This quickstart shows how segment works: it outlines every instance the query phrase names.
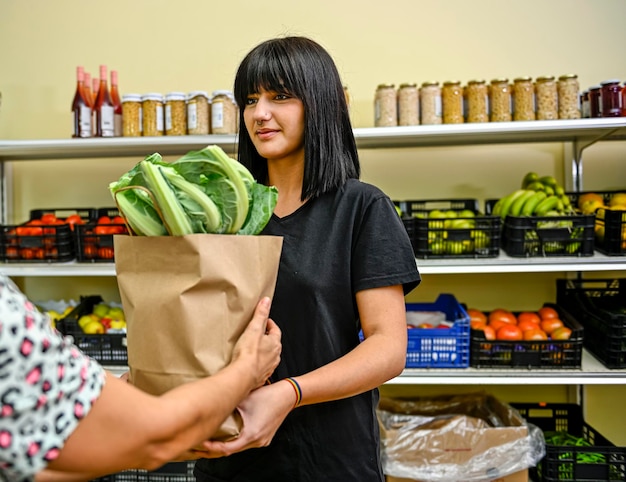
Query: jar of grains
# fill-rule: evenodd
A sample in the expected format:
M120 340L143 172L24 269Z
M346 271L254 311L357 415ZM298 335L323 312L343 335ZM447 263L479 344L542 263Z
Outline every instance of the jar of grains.
M577 75L573 74L559 76L557 87L558 97L558 109L559 119L577 119L581 118L580 99L579 95L580 91Z
M536 78L535 85L537 108L537 120L551 120L558 119L558 95L556 82L554 76L544 76Z
M490 86L490 122L506 122L512 120L511 91L510 85L507 79L502 78L498 79L492 79Z
M582 118L589 118L590 116L589 94L589 90L586 90L581 93L580 98L581 110L581 114Z
M122 96L122 135L125 137L135 137L142 136L142 108L141 95L137 94L126 94Z
M535 120L535 95L534 86L531 77L519 77L514 80L512 92L513 116L513 120L518 121L528 121Z
M621 88L619 80L609 80L601 82L600 98L601 100L601 117L620 117L622 114L622 109Z
M589 88L589 118L597 118L602 117L601 96L601 85L595 85L590 87Z
M470 80L465 89L465 104L467 107L467 123L488 122L489 120L489 103L488 88L484 80Z
M421 124L426 125L442 124L442 106L441 89L438 82L430 81L422 83L420 90L420 110Z
M400 85L397 95L398 97L398 125L405 126L419 125L419 92L416 84L405 83Z
M398 122L397 111L397 93L393 84L379 84L376 90L374 103L375 127L382 127L397 126Z
M232 92L225 90L219 90L212 93L211 106L211 130L213 134L235 134L237 131L237 107Z
M146 136L164 136L164 123L163 100L163 95L156 93L149 93L142 96L143 135Z
M443 122L445 124L456 124L464 122L463 89L459 81L448 81L443 83L442 94Z
M187 131L187 118L186 95L181 92L172 92L165 95L165 131L167 136L176 135L185 135Z
M209 134L210 130L209 117L209 97L207 92L203 91L193 91L188 94L187 101L187 133L190 135L202 135Z

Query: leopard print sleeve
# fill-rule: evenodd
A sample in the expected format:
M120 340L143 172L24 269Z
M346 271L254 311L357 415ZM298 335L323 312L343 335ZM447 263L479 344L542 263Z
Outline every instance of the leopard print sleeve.
M25 480L44 468L49 462L57 457L66 440L100 395L105 379L105 372L100 365L77 349L70 337L64 337L52 328L47 316L43 314L26 298L9 278L0 274L0 481L3 475L7 480Z

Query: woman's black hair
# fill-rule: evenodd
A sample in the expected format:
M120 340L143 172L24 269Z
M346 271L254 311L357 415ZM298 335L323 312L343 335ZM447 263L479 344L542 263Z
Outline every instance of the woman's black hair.
M310 39L303 37L285 37L268 40L260 44L248 53L239 66L234 82L234 95L240 110L240 124L238 148L238 158L259 182L267 182L268 173L267 160L259 155L250 138L243 120L243 114L248 96L257 93L262 89L275 92L286 92L302 101L304 108L304 139L305 159L302 192L302 200L313 198L342 186L348 179L360 177L360 165L343 86L334 61L325 49Z

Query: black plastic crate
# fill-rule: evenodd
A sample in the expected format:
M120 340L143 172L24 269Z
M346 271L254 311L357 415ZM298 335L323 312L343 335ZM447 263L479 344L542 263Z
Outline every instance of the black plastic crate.
M137 469L125 471L96 479L91 482L195 482L196 480L193 474L193 469L196 462L190 461L185 462L173 462L166 464L162 467L154 471L149 471Z
M395 203L402 211L404 223L412 243L416 258L477 258L494 257L499 256L501 223L500 218L496 216L486 216L479 212L477 199L433 199L423 200L396 201ZM445 212L455 212L455 217L444 216ZM437 211L437 217L432 215Z
M57 329L63 334L72 336L76 345L85 353L104 365L125 366L128 362L126 338L126 333L85 334L81 328L78 321L81 316L91 314L95 305L103 302L103 298L98 295L81 297L78 305L64 318L57 322Z
M584 439L591 446L561 445L546 444L546 454L536 467L531 469L530 473L533 480L546 482L555 481L561 482L606 481L626 481L626 447L617 447L583 420L581 406L574 404L550 404L510 403L530 423L537 426L544 432L564 432L575 437Z
M594 249L594 215L560 215L558 216L507 216L503 222L502 243L502 248L509 256L516 257L582 256L592 256Z
M576 209L581 209L578 205L581 198L583 198L586 200L597 200L604 204L605 206L609 205L613 196L617 194L626 193L626 189L621 190L597 191L565 192L565 194L569 199L572 207Z
M600 252L607 255L626 255L626 210L618 210L612 209L600 208L596 210L595 229L595 249Z
M608 368L626 368L626 278L616 278L612 279L557 279L557 304L577 319L585 327L585 335L584 346Z
M78 226L75 231L77 247L76 252L76 257L78 262L114 262L114 246L113 237L118 234L125 235L129 234L126 224L114 219L120 215L117 207L97 208L94 213L93 221L87 224Z
M470 330L470 366L475 368L536 369L558 369L562 368L581 369L584 328L570 315L555 304L546 303L543 305L556 309L563 324L572 330L569 340L541 340L523 341L501 340L487 340L482 330Z

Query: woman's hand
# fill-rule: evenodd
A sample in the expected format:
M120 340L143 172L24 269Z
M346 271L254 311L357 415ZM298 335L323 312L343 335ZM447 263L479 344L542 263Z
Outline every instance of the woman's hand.
M247 369L253 374L255 382L253 389L262 386L271 375L280 362L280 356L282 349L280 329L273 320L269 319L270 299L266 297L259 301L252 319L238 340L233 350L232 363L247 363Z
M234 440L225 442L208 440L202 444L205 451L203 457L208 458L214 458L226 456L251 448L265 447L269 445L279 427L294 406L295 396L292 386L286 381L281 381L274 384L264 386L252 392L238 407L243 420L243 428L239 436Z

